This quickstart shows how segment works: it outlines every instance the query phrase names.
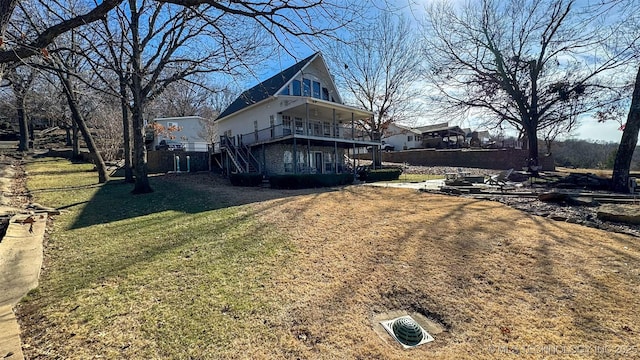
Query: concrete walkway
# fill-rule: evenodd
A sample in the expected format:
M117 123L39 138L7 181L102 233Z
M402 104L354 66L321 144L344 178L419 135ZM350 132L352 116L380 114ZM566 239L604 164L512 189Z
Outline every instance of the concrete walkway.
M400 183L388 182L378 182L368 183L362 184L368 186L382 187L403 188L421 190L438 190L445 185L444 179L437 179L435 180L428 180L420 182L404 182Z
M16 214L11 218L6 234L0 243L0 359L24 359L21 343L19 327L12 309L28 291L37 287L43 256L43 240L47 219L47 213L31 214Z

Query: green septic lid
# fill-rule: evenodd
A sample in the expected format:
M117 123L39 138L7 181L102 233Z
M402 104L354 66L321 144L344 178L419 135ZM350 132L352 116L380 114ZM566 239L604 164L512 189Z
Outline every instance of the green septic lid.
M398 340L404 344L412 346L420 343L423 339L423 332L419 324L414 320L410 317L403 317L395 320L393 324L393 330L394 334Z

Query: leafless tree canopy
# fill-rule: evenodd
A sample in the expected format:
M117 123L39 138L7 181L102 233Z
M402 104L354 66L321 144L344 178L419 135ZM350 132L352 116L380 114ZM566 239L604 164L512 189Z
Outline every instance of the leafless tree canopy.
M456 8L448 4L438 3L429 8L425 27L426 55L430 64L426 78L437 87L440 102L449 113L472 110L479 116L492 119L495 124L507 123L527 136L532 164L537 164L537 131L561 124L564 129L572 129L578 115L593 111L612 100L605 92L614 89L615 83L612 71L627 63L631 56L628 45L613 44L616 29L599 24L591 14L580 12L573 0L555 1L542 0L508 1L484 0Z
M388 13L384 13L372 22L352 32L350 37L343 43L337 43L328 50L328 59L337 82L346 91L342 94L348 102L373 112L375 117L361 124L372 136L382 133L390 123L398 121L408 121L419 115L421 110L419 101L422 94L418 83L422 61L420 43L414 35L415 33L407 20Z

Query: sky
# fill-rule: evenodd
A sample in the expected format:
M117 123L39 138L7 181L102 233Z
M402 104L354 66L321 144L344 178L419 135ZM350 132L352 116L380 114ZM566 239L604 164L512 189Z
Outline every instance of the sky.
M620 124L615 121L611 121L603 123L599 123L595 120L591 118L583 120L580 126L575 131L573 138L590 140L594 140L619 143L623 132L619 130Z

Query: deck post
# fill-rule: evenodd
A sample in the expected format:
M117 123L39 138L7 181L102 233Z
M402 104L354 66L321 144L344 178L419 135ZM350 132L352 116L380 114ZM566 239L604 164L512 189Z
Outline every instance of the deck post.
M305 102L305 115L306 119L305 120L305 124L304 135L306 135L308 136L310 132L309 125L309 106L308 102Z
M334 159L333 163L334 169L334 173L337 174L338 172L338 161L337 142L334 135ZM330 135L332 133L331 132L335 131L336 125L336 112L335 108L333 109L332 110L332 127L329 132Z
M355 139L355 117L353 112L352 111L351 116L352 140L353 149L352 153L353 165L354 179L357 173L356 168L355 150L356 152Z
M260 169L260 173L264 174L266 169L266 152L265 145L263 142L262 147L262 161L263 159L262 165L262 169Z

